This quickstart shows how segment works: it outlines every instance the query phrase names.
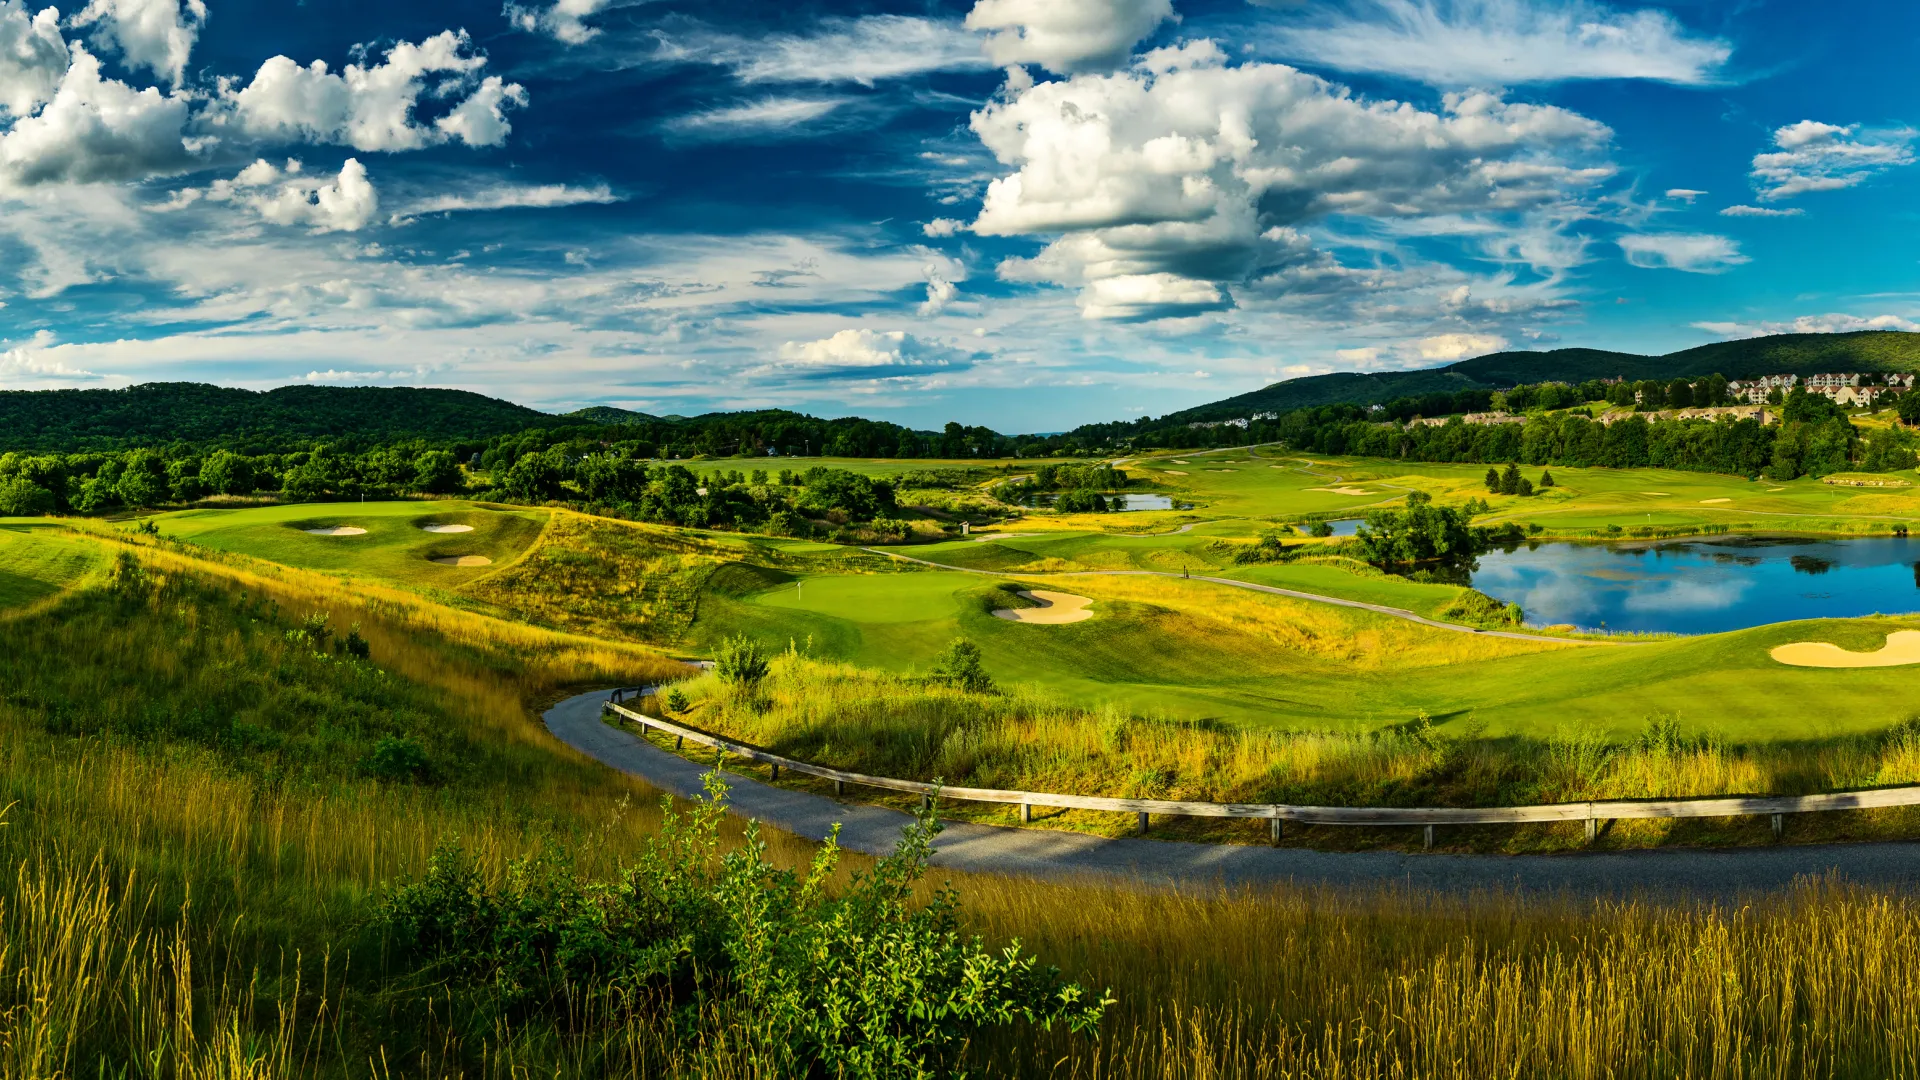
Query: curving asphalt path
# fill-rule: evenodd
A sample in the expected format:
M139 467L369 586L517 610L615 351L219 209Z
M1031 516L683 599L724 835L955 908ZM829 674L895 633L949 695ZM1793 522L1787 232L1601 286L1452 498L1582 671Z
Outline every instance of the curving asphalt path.
M1613 853L1524 856L1318 852L1309 850L1134 839L1110 839L1057 831L949 822L937 841L934 864L951 870L1062 878L1117 878L1146 887L1270 884L1403 887L1456 893L1507 890L1523 893L1604 896L1633 894L1720 897L1780 889L1801 879L1829 875L1865 885L1906 888L1920 886L1920 842L1802 845L1722 850L1678 849ZM888 853L911 817L898 811L774 787L746 777L730 775L731 810L809 840L823 839L838 822L843 847L879 856ZM603 724L599 710L607 692L597 691L568 698L543 714L550 733L584 754L678 796L698 795L707 767L659 749L630 732Z
M1641 644L1636 641L1619 641L1561 638L1505 631L1489 631L1430 619L1404 609L1212 576L1178 574L1168 571L1127 570L1053 571L1013 572L973 569L934 562L883 549L868 547L865 551L942 570L1005 578L1093 576L1158 576L1206 582L1307 601L1359 609L1413 622L1437 629L1489 637L1584 646L1611 646Z

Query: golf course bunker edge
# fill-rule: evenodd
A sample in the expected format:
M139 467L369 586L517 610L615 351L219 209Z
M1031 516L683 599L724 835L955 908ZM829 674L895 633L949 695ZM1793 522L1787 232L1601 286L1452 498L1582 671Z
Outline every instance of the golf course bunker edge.
M993 616L1011 621L1034 624L1055 625L1080 622L1091 618L1094 613L1090 610L1091 598L1048 590L1022 590L1018 595L1037 602L1040 606L1029 608L1001 608L993 610Z

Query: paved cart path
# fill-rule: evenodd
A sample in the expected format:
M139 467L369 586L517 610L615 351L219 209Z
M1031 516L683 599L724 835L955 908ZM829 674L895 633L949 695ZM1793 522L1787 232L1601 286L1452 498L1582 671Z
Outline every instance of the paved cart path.
M1118 877L1148 886L1274 883L1341 885L1401 885L1419 889L1457 891L1512 889L1524 892L1611 895L1639 892L1722 896L1785 887L1800 878L1830 874L1865 885L1920 886L1920 843L1801 845L1723 850L1677 849L1613 853L1524 856L1318 852L1298 849L1096 837L1077 833L950 822L936 842L935 865L956 870L1047 877ZM733 811L810 840L822 839L839 822L843 847L879 856L890 851L911 817L899 811L770 786L742 775L728 776ZM631 732L605 725L599 711L608 694L599 690L562 701L543 716L549 730L562 741L601 762L679 796L699 795L706 767L653 746Z

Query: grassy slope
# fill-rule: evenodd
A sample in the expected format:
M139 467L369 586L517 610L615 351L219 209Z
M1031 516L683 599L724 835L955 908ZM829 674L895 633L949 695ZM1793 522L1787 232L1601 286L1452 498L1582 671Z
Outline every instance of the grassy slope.
M40 527L28 527L0 519L0 612L23 607L52 596L78 583L100 565L99 549L93 544L62 535L44 526L44 519L32 519L40 522Z

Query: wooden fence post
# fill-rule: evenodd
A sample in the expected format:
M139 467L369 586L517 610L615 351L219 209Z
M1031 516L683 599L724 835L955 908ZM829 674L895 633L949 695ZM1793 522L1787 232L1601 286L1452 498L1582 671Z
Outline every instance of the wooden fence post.
M771 782L778 782L780 767L778 763L771 763Z
M1771 827L1774 838L1779 839L1783 836L1784 814L1776 813L1771 816Z
M1270 819L1270 844L1277 845L1281 842L1283 834L1283 823L1281 818L1275 816Z
M1137 822L1137 831L1139 835L1144 835L1148 832L1149 824L1149 814L1146 812L1139 812Z
M836 796L844 796L845 781L838 779L833 780L834 788L834 792Z
M1434 845L1434 827L1431 823L1424 827L1424 849L1431 850Z
M1597 819L1592 817L1588 817L1585 822L1585 839L1588 844L1594 843L1597 833Z
M1020 803L1020 820L1022 824L1030 824L1032 819L1032 809L1031 804Z

